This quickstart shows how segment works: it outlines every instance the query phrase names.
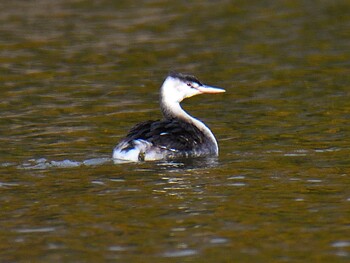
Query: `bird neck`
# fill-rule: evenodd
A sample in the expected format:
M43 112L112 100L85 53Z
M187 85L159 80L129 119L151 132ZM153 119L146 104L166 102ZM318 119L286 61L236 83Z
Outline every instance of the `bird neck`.
M169 119L180 119L184 121L189 122L193 119L188 113L183 110L179 102L168 100L165 98L161 98L160 103L161 110L164 117L164 118Z
M215 146L216 152L217 155L218 153L218 145L215 137L211 131L204 123L197 119L191 116L185 111L182 108L179 102L169 99L168 99L164 96L161 95L160 100L160 105L162 113L165 119L177 119L184 122L191 124L198 128Z

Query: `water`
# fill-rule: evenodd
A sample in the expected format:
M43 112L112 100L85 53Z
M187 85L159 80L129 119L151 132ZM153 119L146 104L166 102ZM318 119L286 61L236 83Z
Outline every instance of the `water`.
M0 149L0 262L88 262L111 261L134 262L277 262L348 262L350 257L350 205L349 176L350 153L349 130L350 38L348 29L350 5L347 1L233 1L164 2L146 1L138 5L125 1L61 1L13 1L0 3L0 84L1 88ZM110 159L113 147L136 122L159 118L158 89L167 72L173 69L197 75L203 82L225 88L226 94L194 97L183 103L184 108L193 115L205 121L217 137L220 148L220 158L116 164Z

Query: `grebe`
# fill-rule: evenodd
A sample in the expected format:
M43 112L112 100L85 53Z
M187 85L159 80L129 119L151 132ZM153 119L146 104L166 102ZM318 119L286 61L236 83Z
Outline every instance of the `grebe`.
M186 113L180 106L180 102L184 99L197 95L207 93L221 93L226 91L223 89L202 84L196 77L175 72L171 72L165 80L160 90L160 105L164 120L146 121L138 124L130 130L126 137L113 149L113 158L128 161L144 161L165 159L179 157L218 156L218 144L211 130L202 122Z

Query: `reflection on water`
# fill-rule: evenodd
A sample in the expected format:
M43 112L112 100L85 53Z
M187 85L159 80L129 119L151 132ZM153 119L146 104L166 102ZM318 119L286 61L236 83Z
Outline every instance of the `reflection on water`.
M61 161L48 160L45 158L40 158L38 159L30 159L21 164L9 163L4 163L0 164L1 167L15 166L19 169L39 169L62 168L70 168L84 166L94 166L112 163L112 162L116 165L121 165L131 163L127 161L109 158L97 158L89 159L82 161L75 161L66 159ZM199 157L201 158L182 159L166 160L152 163L156 166L153 166L152 171L157 166L160 170L164 170L176 172L180 172L186 170L201 168L207 168L214 167L218 165L218 157ZM143 168L140 169L136 168L135 171L143 171Z
M350 144L349 139L349 17L350 7L348 1L233 1L167 2L145 1L137 5L127 1L1 1L0 17L0 84L2 98L0 102L0 183L1 199L0 257L3 262L34 261L56 262L91 261L155 262L167 260L184 261L231 262L271 261L346 262L350 257L348 208L350 199L348 185ZM224 87L227 91L220 101L210 96L199 96L184 102L183 106L190 114L203 120L217 136L220 149L220 158L201 158L139 163L115 163L111 158L112 149L130 127L144 120L159 118L158 89L169 70L192 73L212 84Z

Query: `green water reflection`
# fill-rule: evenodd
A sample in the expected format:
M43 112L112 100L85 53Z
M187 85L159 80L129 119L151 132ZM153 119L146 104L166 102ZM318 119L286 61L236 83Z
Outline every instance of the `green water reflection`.
M2 98L0 102L0 189L1 195L0 262L88 262L111 261L134 262L271 262L275 261L326 262L348 262L350 257L349 126L350 43L349 26L350 4L346 1L192 1L147 1L137 4L126 1L3 1L0 5L0 86ZM173 69L194 74L206 83L223 87L228 91L219 97L201 96L185 101L184 108L193 115L205 121L219 139L220 159L201 159L166 162L115 165L109 158L113 147L136 122L159 118L158 89L167 72Z

